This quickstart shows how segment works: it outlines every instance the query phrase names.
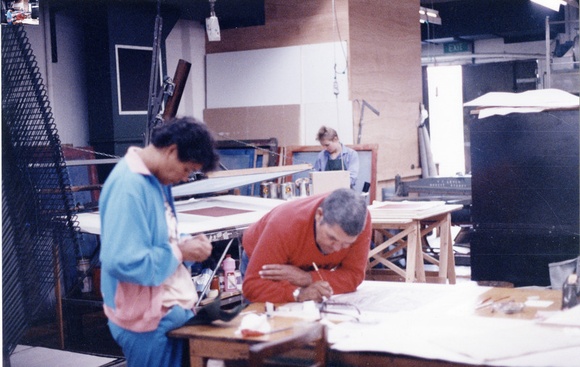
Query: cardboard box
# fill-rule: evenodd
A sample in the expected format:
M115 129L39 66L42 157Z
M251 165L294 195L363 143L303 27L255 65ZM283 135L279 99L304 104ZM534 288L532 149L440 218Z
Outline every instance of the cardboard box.
M312 186L312 190L311 195L315 195L327 192L333 191L340 188L350 188L350 178L349 171L343 170L339 171L318 171L310 173L311 177Z

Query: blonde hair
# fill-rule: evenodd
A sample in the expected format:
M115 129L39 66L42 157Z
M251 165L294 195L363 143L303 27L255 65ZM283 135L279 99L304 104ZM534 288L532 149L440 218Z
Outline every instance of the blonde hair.
M335 129L329 127L323 126L319 129L319 130L317 134L316 141L321 141L325 139L332 140L336 138L338 139L338 135Z

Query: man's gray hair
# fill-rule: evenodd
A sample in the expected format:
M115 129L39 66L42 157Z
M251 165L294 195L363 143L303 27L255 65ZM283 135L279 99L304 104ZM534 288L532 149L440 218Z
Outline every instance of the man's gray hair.
M358 236L362 231L364 227L367 214L367 206L363 197L350 189L337 189L324 199L321 205L323 212L323 222L333 225L338 224L345 233L350 236Z

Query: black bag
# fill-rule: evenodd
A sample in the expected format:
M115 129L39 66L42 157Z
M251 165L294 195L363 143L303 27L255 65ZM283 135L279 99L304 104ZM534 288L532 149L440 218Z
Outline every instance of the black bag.
M219 320L226 322L230 321L238 315L247 305L241 304L230 310L225 310L221 308L221 297L218 295L212 302L206 305L199 309L195 316L188 320L185 325L206 325L210 324L214 321Z

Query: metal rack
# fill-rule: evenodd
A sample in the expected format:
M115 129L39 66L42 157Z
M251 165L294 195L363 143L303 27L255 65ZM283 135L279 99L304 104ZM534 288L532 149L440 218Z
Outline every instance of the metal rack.
M550 21L550 17L546 17L545 22L545 58L540 66L543 70L539 73L542 78L541 89L556 88L564 90L572 93L576 93L580 92L579 86L580 76L580 51L578 48L578 38L579 40L578 30L579 20ZM551 37L552 26L564 25L566 29L566 34L572 39L574 55L570 60L565 60L555 61L553 55L551 48ZM562 75L563 78L554 79L555 75ZM576 35L572 37L573 30L575 30Z
M42 78L24 28L20 25L4 26L2 32L2 144L3 228L2 241L3 263L3 341L4 359L11 354L31 323L42 312L56 307L57 317L62 318L61 294L66 290L71 290L81 280L77 278L75 259L82 256L81 238L76 219L70 182L58 134ZM55 301L51 300L52 292L56 292ZM61 346L65 342L61 336Z

